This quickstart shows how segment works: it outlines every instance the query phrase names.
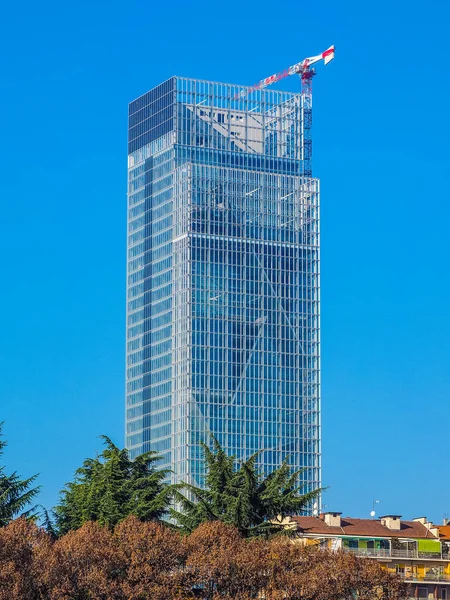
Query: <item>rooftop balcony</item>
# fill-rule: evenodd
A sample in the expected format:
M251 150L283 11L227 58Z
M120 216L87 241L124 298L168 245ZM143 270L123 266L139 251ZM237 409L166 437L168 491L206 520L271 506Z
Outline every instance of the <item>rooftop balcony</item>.
M418 574L410 573L403 574L399 573L397 574L401 577L406 581L411 582L445 582L450 583L450 574L440 573L429 573L429 572L422 576Z
M440 553L428 552L422 552L415 549L383 549L361 548L342 548L346 552L350 552L360 556L379 558L397 558L410 559L441 560L450 561L450 556L448 551L441 551Z

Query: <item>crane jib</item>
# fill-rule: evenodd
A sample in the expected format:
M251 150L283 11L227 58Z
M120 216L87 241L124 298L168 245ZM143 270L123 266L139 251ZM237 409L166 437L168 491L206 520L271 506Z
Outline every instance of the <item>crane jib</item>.
M309 57L298 63L278 73L272 75L262 80L253 86L242 91L236 95L236 98L243 97L255 90L262 89L274 83L297 73L303 77L309 71L309 67L323 59L325 65L334 59L335 46L333 45L322 53L313 57Z

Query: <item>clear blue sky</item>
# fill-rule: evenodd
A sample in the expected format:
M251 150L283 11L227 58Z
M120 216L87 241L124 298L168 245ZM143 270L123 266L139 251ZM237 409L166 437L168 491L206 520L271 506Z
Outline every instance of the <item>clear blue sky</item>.
M450 354L449 197L450 80L448 34L449 2L325 0L318 2L184 2L124 1L67 3L45 0L38 3L27 1L4 4L0 26L1 78L0 196L3 202L0 229L2 292L0 299L0 415L9 444L5 462L25 476L39 471L43 505L54 506L59 491L83 460L101 447L97 436L104 432L123 445L126 203L126 147L127 103L173 74L245 84L253 83L335 43L336 60L320 72L314 83L314 173L322 181L323 479L330 488L324 499L329 508L354 516L368 516L374 498L380 499L379 512L396 512L408 517L424 515L439 521L450 510L449 441ZM292 77L277 87L298 90L298 80Z

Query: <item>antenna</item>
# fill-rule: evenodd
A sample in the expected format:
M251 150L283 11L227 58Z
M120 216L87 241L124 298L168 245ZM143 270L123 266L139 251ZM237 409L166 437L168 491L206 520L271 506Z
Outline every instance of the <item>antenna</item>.
M374 519L376 514L375 509L375 504L380 503L380 500L378 500L374 499L373 502L372 511L370 512L370 516Z

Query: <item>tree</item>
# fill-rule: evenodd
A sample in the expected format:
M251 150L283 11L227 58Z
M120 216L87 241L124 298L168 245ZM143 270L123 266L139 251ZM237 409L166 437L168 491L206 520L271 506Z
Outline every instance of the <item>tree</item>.
M168 509L172 491L171 487L164 482L169 470L156 468L156 464L160 457L155 452L148 452L131 461L127 449L119 449L107 436L102 436L106 447L98 457L85 460L81 468L77 469L74 481L67 484L61 494L61 503L55 508L56 524L59 534L64 534L71 530L77 529L89 521L96 521L100 524L112 528L129 515L134 515L144 521L161 518Z
M40 561L40 557L49 556L52 543L50 537L33 522L22 517L16 520L11 521L7 526L0 528L0 600L38 600L47 598L46 589L41 580L42 566L46 561Z
M219 521L203 523L192 533L186 539L187 556L186 561L186 568L190 588L199 591L199 596L205 600L248 600L266 596L260 594L267 586L267 542L260 538L244 539L235 527L223 523Z
M115 538L123 556L126 572L122 586L125 598L129 600L142 600L146 599L159 600L167 600L171 598L182 598L190 596L185 567L186 548L179 533L161 523L153 522L142 522L131 515L115 528Z
M242 535L248 536L277 530L277 526L272 521L279 515L285 516L300 513L321 493L322 488L302 494L302 485L298 483L304 470L292 471L287 459L269 475L264 477L258 472L256 464L258 453L253 455L247 460L236 465L235 456L228 456L217 440L213 438L213 451L206 444L202 444L205 466L205 489L183 483L182 486L189 494L185 495L178 490L174 494L182 510L172 510L172 515L184 532L191 532L203 522L219 520L235 526Z
M5 466L0 466L0 527L7 525L11 520L20 514L25 517L30 517L34 515L35 509L34 507L26 509L40 490L40 486L32 487L32 485L38 476L36 475L24 480L20 479L19 475L15 471L10 475L6 475L5 470ZM3 423L0 423L0 458L3 454L7 442L1 439Z
M93 522L83 524L81 528L70 532L53 543L51 550L40 563L42 567L38 575L41 585L41 589L47 590L45 600L128 600L122 589L123 580L126 576L126 560L119 547L112 531Z
M192 600L197 597L206 600L323 600L402 600L406 595L406 587L399 577L382 569L375 559L357 557L351 553L333 552L312 546L303 546L299 541L280 536L268 539L262 537L244 538L235 527L219 521L205 522L188 536L157 522L143 522L130 515L112 530L91 521L55 540L34 523L21 518L0 529L0 600Z

